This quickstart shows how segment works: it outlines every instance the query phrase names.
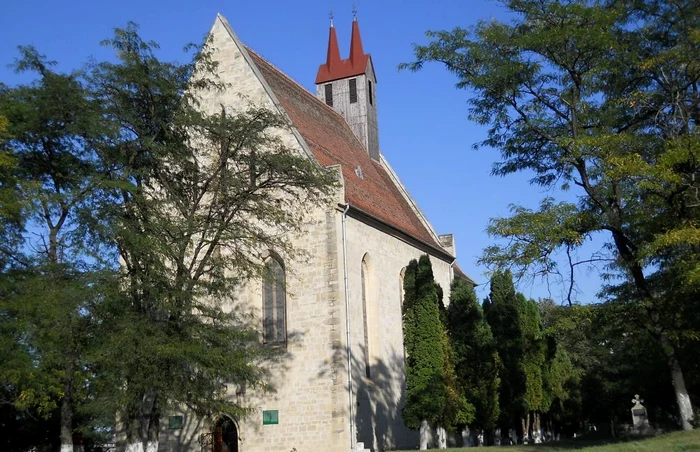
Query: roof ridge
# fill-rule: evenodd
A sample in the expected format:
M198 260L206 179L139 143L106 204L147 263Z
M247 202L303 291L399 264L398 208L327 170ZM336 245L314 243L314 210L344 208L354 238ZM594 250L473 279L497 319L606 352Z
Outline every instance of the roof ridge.
M331 112L336 115L342 120L347 123L343 117L335 110L317 97L305 87L303 85L292 78L279 68L272 63L267 59L259 53L248 46L244 44L245 47L248 52L252 53L263 61L276 71L282 76L289 81L294 84L301 89L307 94L315 101Z

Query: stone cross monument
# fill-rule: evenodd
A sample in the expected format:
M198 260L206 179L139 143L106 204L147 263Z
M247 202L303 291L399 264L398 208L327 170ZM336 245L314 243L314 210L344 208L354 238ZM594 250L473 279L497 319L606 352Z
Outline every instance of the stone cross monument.
M638 430L643 429L648 427L649 425L646 408L642 405L643 401L637 393L632 401L634 405L631 409L633 424L634 429Z

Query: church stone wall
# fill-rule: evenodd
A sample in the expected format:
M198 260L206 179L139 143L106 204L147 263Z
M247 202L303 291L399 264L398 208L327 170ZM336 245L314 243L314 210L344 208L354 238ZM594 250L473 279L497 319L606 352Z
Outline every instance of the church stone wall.
M305 231L292 239L293 245L306 255L295 260L287 256L281 256L286 271L287 299L286 319L288 342L278 362L269 364L270 381L276 389L275 393L263 394L253 388L247 388L244 394L236 394L238 388L229 387L231 399L256 410L249 417L236 420L239 436L239 452L281 451L288 452L295 448L300 451L346 450L350 442L347 411L346 372L339 349L343 340L341 286L337 256L339 217L334 207L307 207ZM251 103L272 108L274 103L221 20L217 19L212 31L212 41L221 81L230 84L230 88L222 92L214 91L200 93L203 104L212 113L220 111L222 105L231 112L243 110ZM174 451L201 451L200 439L210 437L214 419L202 420L186 413L183 429L167 432L167 418L163 421L164 429L159 448L161 452ZM232 308L250 312L262 332L262 281L258 280L249 283L232 294ZM286 145L304 152L295 135L289 130L279 130L279 135ZM262 425L263 410L277 410L280 422L275 425Z
M401 306L403 297L402 272L411 259L418 259L424 252L401 240L353 218L347 219L348 280L349 288L352 352L356 427L359 440L374 451L397 448L413 449L418 445L418 433L405 428L401 414L405 393L405 373ZM361 271L363 258L367 258L369 272L367 293L369 336L370 378L365 376L364 349L364 331ZM443 288L446 300L449 296L451 276L450 263L431 257L436 282Z
M287 296L286 318L288 342L279 362L270 365L270 382L277 388L274 394L263 394L249 389L240 401L256 408L258 412L240 421L241 451L247 452L268 451L290 452L294 446L299 450L345 450L349 442L347 415L347 396L345 392L345 368L340 351L343 338L342 327L342 300L340 271L337 261L337 222L335 212L313 209L309 216L309 222L304 233L292 239L296 248L307 252L306 258L294 260L283 256L286 270ZM254 312L262 331L262 281L251 281L236 301ZM279 425L262 425L262 410L278 410Z
M240 452L290 452L295 448L299 451L335 451L348 450L350 441L348 412L347 377L344 356L344 301L342 293L342 266L338 267L339 215L334 209L327 210L312 207L308 213L308 219L304 232L292 238L294 247L305 252L305 257L280 256L286 271L286 311L287 345L281 348L279 359L266 365L270 376L268 380L275 388L274 393L265 393L249 387L241 395L239 387L230 385L229 398L255 410L250 416L235 420L238 428ZM200 420L185 414L185 427L182 432L165 432L161 437L160 452L200 451L200 438L210 435L213 422L225 413L208 420ZM253 324L262 332L262 280L253 280L232 293L232 303L224 309L239 309L253 314ZM263 425L262 411L277 410L279 424Z

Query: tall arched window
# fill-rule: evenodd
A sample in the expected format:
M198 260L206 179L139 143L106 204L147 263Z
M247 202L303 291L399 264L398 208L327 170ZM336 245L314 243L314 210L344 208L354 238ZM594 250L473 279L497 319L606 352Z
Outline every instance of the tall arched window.
M272 256L265 265L265 276L263 282L263 342L277 344L286 342L286 303L285 272L281 263Z
M368 315L369 289L368 274L367 255L362 259L361 272L362 307L363 313L364 339L364 348L365 370L365 374L367 378L371 378L369 343L369 330L370 328Z

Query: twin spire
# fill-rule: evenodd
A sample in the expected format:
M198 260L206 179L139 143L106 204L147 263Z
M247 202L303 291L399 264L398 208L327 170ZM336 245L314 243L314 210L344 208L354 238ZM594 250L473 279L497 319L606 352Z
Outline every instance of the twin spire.
M325 63L320 65L316 79L316 84L326 83L331 81L363 74L366 72L368 62L370 55L364 53L357 16L356 7L353 11L354 18L352 25L352 29L349 59L341 60L337 36L333 21L333 14L330 15L330 25L327 55L327 59Z

